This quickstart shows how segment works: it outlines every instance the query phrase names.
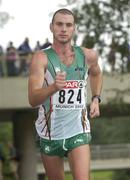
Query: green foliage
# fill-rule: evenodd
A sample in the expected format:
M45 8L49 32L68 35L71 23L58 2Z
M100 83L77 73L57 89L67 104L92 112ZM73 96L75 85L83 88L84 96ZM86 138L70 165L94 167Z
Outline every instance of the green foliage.
M100 0L84 0L80 7L79 4L73 11L75 14L77 18L77 22L79 31L84 34L83 45L89 48L91 48L96 47L99 51L100 56L106 59L106 57L108 62L111 66L111 68L114 72L115 68L115 64L119 63L118 64L122 73L125 72L129 72L130 70L130 64L128 59L129 55L129 43L130 20L129 9L130 5L129 0L112 0L108 1ZM116 56L118 54L120 55L117 59Z
M12 142L13 137L12 135L13 131L12 126L12 122L8 122L8 121L6 122L0 122L0 143L2 146L3 151L5 160L4 159L3 169L4 179L7 180L13 180L13 178L10 171L9 151L8 147L7 143L8 145L8 142Z
M120 170L119 172L119 170L114 172L112 180L129 180L130 178L130 170L128 169L124 170Z
M12 141L12 123L10 122L0 122L0 143L4 143L5 144L10 141Z
M105 106L102 105L100 109L101 109L101 116L108 117L110 120L113 117L118 117L116 116L120 117L125 115L126 116L130 116L130 110L129 112L130 106L130 104L128 104L124 103L122 99L123 93L124 92L126 94L127 94L127 90L124 90L122 93L122 91L115 89L117 91L115 91L119 96L116 95L116 97L111 99L109 99L109 103Z
M116 144L125 143L129 143L130 141L130 133L129 129L130 125L130 118L129 116L127 117L104 117L98 118L93 121L91 120L92 139L92 144L113 144L118 143Z

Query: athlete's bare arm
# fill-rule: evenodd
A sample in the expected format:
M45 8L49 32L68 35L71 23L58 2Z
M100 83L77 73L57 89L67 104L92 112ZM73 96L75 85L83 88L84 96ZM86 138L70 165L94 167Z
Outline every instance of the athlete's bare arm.
M37 51L33 56L30 67L30 71L28 85L28 96L30 105L34 107L39 105L43 103L47 98L49 96L53 94L64 87L65 83L65 75L62 73L57 73L54 83L50 85L47 87L43 87L44 80L45 76L44 77L45 72L48 62L46 54L41 51Z
M102 73L98 63L98 56L96 52L94 50L83 48L86 58L86 62L89 67L89 72L90 86L92 94L92 96L96 95L100 95L101 94L102 84ZM90 114L91 118L92 118L96 117L100 115L99 107L99 103L97 98L95 98L91 104L90 107Z

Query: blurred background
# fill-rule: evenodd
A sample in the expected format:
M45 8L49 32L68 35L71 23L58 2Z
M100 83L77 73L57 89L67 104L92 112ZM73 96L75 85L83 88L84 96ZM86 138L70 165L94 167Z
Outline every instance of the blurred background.
M26 180L46 180L45 172L42 165L38 148L39 140L35 130L35 121L37 117L37 108L33 109L28 104L27 86L29 65L34 51L51 46L52 36L49 30L49 25L54 11L60 8L67 8L73 11L76 16L77 31L74 36L73 44L84 46L88 48L93 48L99 53L99 61L103 74L103 79L102 102L100 106L101 110L101 117L94 120L90 120L92 135L91 150L92 154L91 163L91 180L130 180L130 116L130 1L126 0L48 0L46 3L42 0L17 0L0 0L0 180L11 180L15 179ZM71 180L70 170L66 158L65 163L66 180ZM88 88L88 108L91 98L91 94Z

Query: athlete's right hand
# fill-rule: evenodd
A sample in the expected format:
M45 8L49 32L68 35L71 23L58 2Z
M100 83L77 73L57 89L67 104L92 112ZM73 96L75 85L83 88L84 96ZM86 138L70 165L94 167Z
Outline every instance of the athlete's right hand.
M55 83L54 83L56 88L58 89L56 90L59 90L63 89L63 88L65 85L66 80L65 82L66 76L66 72L57 72L55 79Z

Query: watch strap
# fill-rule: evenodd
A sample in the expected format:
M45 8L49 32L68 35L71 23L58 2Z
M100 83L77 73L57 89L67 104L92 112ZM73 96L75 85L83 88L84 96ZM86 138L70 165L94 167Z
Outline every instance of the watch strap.
M93 96L92 97L92 101L96 98L97 98L99 103L101 102L101 96L99 95L95 95Z

